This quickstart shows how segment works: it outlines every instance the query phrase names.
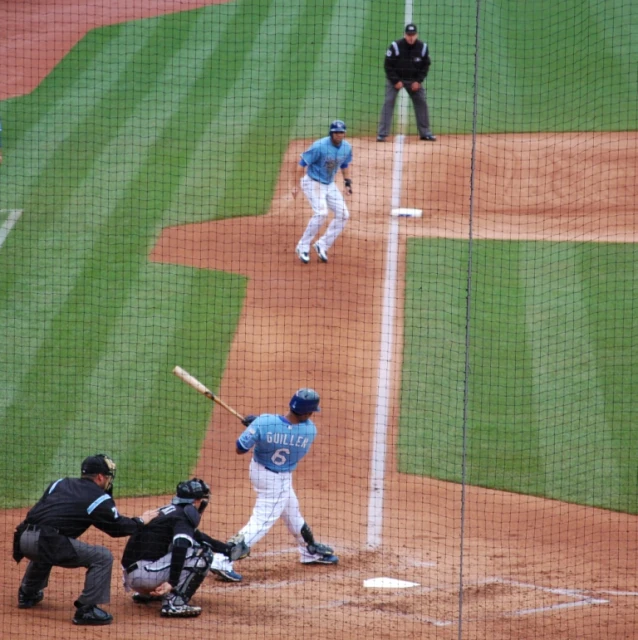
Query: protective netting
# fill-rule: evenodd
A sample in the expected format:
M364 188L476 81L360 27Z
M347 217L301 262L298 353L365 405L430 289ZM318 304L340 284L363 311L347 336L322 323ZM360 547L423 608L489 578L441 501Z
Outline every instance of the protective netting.
M637 4L628 0L581 2L441 1L426 5L358 0L134 0L0 1L1 135L0 196L0 500L3 532L0 614L3 638L136 638L162 634L204 638L364 638L553 639L638 637L637 490L638 286L638 149ZM195 557L197 516L178 500L161 518L185 516L132 550L126 543L137 525L125 519L170 502L178 484L196 476L213 489L198 529L223 542L241 530L252 545L251 557L231 563L221 554L206 577L208 553ZM141 603L122 587L122 558L127 584L159 557L158 582L177 589L162 602ZM98 473L77 484L83 459L99 452L115 461L114 506ZM20 536L21 563L11 559L14 529L26 519L31 528ZM407 55L417 76L432 61L425 78L387 70ZM55 538L93 522L78 547ZM198 379L200 395L172 373L177 365ZM173 544L189 546L183 577L178 562ZM414 23L418 44L400 42L408 23ZM87 622L109 622L108 632L89 630ZM240 420L249 413L261 417L247 428Z

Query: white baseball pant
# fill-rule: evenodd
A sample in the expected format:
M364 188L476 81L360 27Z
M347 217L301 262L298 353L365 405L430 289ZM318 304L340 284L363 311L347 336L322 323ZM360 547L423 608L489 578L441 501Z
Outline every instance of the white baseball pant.
M301 187L312 209L313 213L304 233L297 245L297 249L302 252L309 252L312 240L326 221L329 211L333 212L335 216L328 227L325 233L317 242L325 251L329 250L345 227L350 215L343 196L337 187L334 181L326 185L312 179L306 174L301 180Z
M251 517L248 522L238 533L243 534L247 545L251 547L264 537L281 516L289 531L295 538L298 544L301 562L305 563L316 560L316 555L310 554L301 535L301 530L305 522L300 510L299 501L292 485L292 472L274 473L252 459L249 468L249 475L254 491L258 494ZM227 557L216 553L212 565L212 569L232 570L233 564Z

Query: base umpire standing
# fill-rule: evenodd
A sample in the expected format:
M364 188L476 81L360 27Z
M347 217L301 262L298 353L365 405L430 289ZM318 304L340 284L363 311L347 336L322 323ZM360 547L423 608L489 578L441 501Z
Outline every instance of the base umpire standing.
M202 514L209 503L210 489L205 481L195 478L177 484L176 494L170 504L159 509L159 516L129 539L122 555L123 580L127 591L134 590L133 601L143 604L156 600L163 601L160 614L165 617L197 617L201 612L201 607L189 605L189 601L203 582L210 569L214 552L220 552L233 561L250 552L243 542L243 537L236 537L227 544L211 538L198 529Z
M381 113L377 138L377 142L383 142L390 132L397 95L401 89L405 89L410 97L414 107L420 139L428 141L436 141L436 137L432 133L430 126L429 114L423 82L427 75L431 62L428 45L418 39L418 31L415 24L411 23L405 27L405 37L391 43L386 52L384 63L384 68L386 76L386 85L385 98Z
M113 616L96 605L109 602L113 559L111 552L105 547L88 544L77 539L92 525L112 537L128 536L139 530L157 515L157 510L146 511L141 517L128 518L119 514L111 494L116 471L116 464L105 454L97 454L86 458L81 465L81 478L62 478L49 485L41 498L28 512L26 518L16 529L13 545L13 556L17 563L26 556L30 561L18 591L18 607L22 609L32 608L43 600L52 567L75 568L83 567L87 569L83 591L75 602L76 612L72 623L79 625L106 625L111 623Z

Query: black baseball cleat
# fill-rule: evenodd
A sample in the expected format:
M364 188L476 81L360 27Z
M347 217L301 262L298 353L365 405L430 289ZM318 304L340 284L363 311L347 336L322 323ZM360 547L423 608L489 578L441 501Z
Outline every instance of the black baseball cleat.
M376 139L377 142L385 142L386 137L384 136L378 135Z
M333 565L338 564L339 559L337 555L331 554L327 554L322 556L319 556L309 561L304 562L303 564L311 565L314 564L324 564Z
M23 609L27 609L31 608L35 606L43 600L44 595L42 590L32 594L25 593L21 587L18 592L18 608Z
M422 136L420 136L420 140L425 141L435 141L437 140L436 136L430 133Z
M162 596L159 596L135 592L132 596L132 599L134 603L146 605L155 602L162 602Z
M108 625L112 622L113 616L96 605L85 605L77 608L76 613L72 620L73 624L77 625L96 626Z

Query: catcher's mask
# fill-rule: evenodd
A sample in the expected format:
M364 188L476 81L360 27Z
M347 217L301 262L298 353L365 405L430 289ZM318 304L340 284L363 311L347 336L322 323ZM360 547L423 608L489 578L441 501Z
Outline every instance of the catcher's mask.
M196 500L202 500L198 512L202 513L208 505L211 493L209 485L203 480L198 478L193 478L189 480L181 482L177 485L175 497L172 500L172 504L191 504Z
M88 457L82 462L81 469L81 473L83 476L101 474L108 477L108 481L104 490L112 496L113 484L116 474L116 464L110 457L105 454L97 454Z
M320 411L319 405L320 397L316 391L310 388L302 388L295 393L291 399L289 404L291 411L297 415L303 415Z

